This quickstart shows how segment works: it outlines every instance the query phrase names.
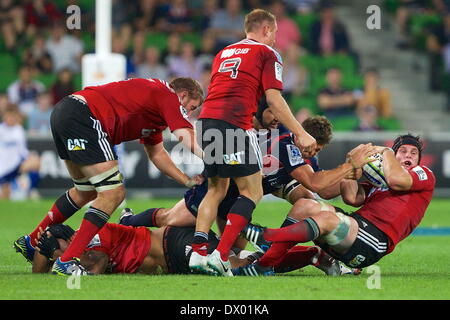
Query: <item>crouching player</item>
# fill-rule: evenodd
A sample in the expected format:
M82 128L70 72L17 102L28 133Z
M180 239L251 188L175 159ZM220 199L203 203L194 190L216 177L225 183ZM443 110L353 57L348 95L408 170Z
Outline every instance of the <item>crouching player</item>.
M435 178L433 172L428 168L420 165L423 146L419 138L409 134L400 136L396 139L392 148L380 147L374 147L376 152L382 153L383 159L383 168L388 188L376 188L366 183L359 183L355 180L343 180L340 185L342 197L345 203L356 207L363 206L351 215L338 212L332 205L308 199L301 199L296 203L297 215L304 217L302 221L284 228L276 229L271 229L254 226L249 226L264 240L272 245L265 255L254 264L241 268L233 269L236 275L266 274L291 247L300 242L316 241L325 251L348 266L354 268L361 268L369 266L377 262L383 257L393 251L398 243L409 235L421 221L431 200L435 184ZM351 162L352 153L348 154Z

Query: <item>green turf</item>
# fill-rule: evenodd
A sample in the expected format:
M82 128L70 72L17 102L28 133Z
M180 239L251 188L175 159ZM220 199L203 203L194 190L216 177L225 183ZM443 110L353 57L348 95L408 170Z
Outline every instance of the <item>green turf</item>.
M68 278L50 275L33 275L29 264L12 249L12 244L19 236L30 232L41 219L52 204L52 200L43 200L35 202L0 202L0 299L143 299L234 300L273 299L278 300L301 299L450 299L450 281L448 265L450 258L450 236L413 236L400 243L395 252L377 263L381 273L381 289L368 289L367 284L372 274L367 273L367 268L360 276L326 277L318 270L310 266L298 271L273 277L260 278L223 278L194 275L179 276L171 275L152 276L136 275L111 275L88 277L82 277L79 289L69 289L67 285ZM257 208L253 220L266 225L279 226L290 206L283 202L263 202ZM450 216L448 212L450 200L435 199L431 204L421 226L450 226ZM126 204L137 211L150 207L170 206L177 201L173 199L162 199L150 201L132 200ZM78 227L82 214L78 214L68 222L74 227ZM116 222L118 215L117 211L110 222Z

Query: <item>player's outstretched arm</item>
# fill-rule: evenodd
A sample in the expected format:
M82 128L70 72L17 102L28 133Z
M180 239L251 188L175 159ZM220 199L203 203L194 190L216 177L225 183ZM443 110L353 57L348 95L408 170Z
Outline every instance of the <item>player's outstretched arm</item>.
M278 120L292 132L295 136L295 143L302 151L306 153L306 156L313 156L316 148L316 140L310 135L306 132L300 123L296 120L284 98L282 96L280 91L276 89L269 89L265 91L267 103L270 109Z
M161 172L168 176L172 178L179 183L186 186L191 187L196 184L198 184L196 178L191 179L179 169L172 160L168 153L164 147L162 142L155 145L149 145L145 144L144 148L149 158Z

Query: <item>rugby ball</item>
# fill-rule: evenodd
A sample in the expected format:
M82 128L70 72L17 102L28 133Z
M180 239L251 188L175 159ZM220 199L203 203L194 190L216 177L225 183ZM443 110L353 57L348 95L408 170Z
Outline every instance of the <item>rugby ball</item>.
M370 158L376 159L375 160L364 165L362 169L363 169L363 174L370 183L374 186L378 188L384 188L388 186L384 175L383 166L383 162L382 164L383 159L381 154L379 153L372 155Z

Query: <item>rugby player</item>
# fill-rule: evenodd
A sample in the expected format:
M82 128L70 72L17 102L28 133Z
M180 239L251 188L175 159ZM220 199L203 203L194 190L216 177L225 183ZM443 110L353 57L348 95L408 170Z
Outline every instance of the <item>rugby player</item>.
M242 229L249 221L254 208L263 195L261 168L261 155L255 134L252 129L252 118L257 109L258 102L264 94L270 108L278 120L295 135L295 144L306 153L313 153L316 147L316 140L307 133L294 117L282 95L282 63L280 55L273 49L277 29L276 18L266 10L256 9L246 15L244 24L246 39L228 46L218 53L213 61L210 84L207 97L199 117L202 147L205 152L205 169L208 180L208 191L199 208L194 239L192 245L194 252L191 256L190 267L194 272L204 272L208 266L223 276L232 276L227 255ZM227 218L227 224L217 248L206 260L208 242L208 233L216 217L219 205L226 195L232 177L239 191L239 196L231 208Z
M44 219L31 234L19 238L14 244L17 251L22 253L27 260L31 262L35 249L38 231L50 225L64 222L88 202L93 201L85 214L77 235L63 255L57 259L53 267L53 272L57 274L69 274L73 271L85 272L79 263L79 258L85 247L103 226L125 197L125 191L115 152L113 146L125 141L140 139L149 158L159 170L181 184L190 187L200 182L198 177L190 178L178 169L169 156L163 145L162 131L168 128L195 154L202 158L202 151L195 141L193 128L188 119L188 113L200 106L203 100L203 90L197 81L189 78L177 78L168 83L162 80L148 78L114 82L104 85L88 87L64 98L55 106L51 116L51 126L53 137L59 156L63 160L74 183L73 187L57 199Z
M144 227L135 228L111 223L107 223L94 237L84 250L80 257L80 263L89 274L122 273L167 274L190 274L188 263L192 250L190 246L193 235L193 227L165 227L150 230ZM34 254L32 269L32 273L46 273L50 271L53 263L67 248L74 237L75 231L69 226L61 224L51 225L45 232L40 232L37 247L38 254ZM342 273L340 267L335 260L326 258L322 255L323 251L318 247L305 248L297 246L293 248L275 268L276 272L280 273L289 272L303 267L307 265L314 265L328 275L338 275ZM233 248L228 255L233 267L244 266L257 258L254 253ZM211 253L218 244L218 239L212 230L209 235L210 247L209 249Z
M340 184L341 194L345 203L356 207L363 206L351 215L339 212L332 206L323 202L307 199L301 199L296 204L298 215L303 217L302 221L284 228L276 229L269 229L256 226L252 226L252 230L265 241L271 243L271 247L259 261L244 268L238 268L234 270L235 274L242 275L265 274L293 246L298 243L314 241L329 254L352 268L364 268L377 262L384 256L393 252L397 244L408 236L416 227L420 223L431 200L435 185L435 178L433 172L428 168L420 164L423 148L423 144L419 137L409 134L400 136L395 140L392 148L378 146L374 147L375 151L382 154L383 160L383 168L388 187L384 188L377 188L367 183L361 183L354 180L343 180Z

